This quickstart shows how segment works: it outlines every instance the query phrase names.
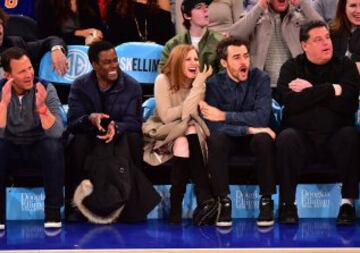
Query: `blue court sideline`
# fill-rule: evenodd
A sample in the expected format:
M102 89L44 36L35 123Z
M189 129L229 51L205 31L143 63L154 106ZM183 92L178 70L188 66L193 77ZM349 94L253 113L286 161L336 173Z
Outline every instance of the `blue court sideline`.
M8 221L6 232L0 232L0 250L56 250L67 250L104 249L112 250L121 249L165 249L174 248L183 249L188 248L197 249L204 248L208 249L231 248L236 249L257 248L261 249L282 248L297 248L301 249L308 248L328 248L331 252L331 248L346 248L360 247L360 222L350 227L336 227L334 219L301 219L299 225L293 226L276 224L273 228L260 230L256 225L254 219L235 219L232 229L219 229L214 226L193 226L190 220L184 220L182 225L170 225L164 220L150 220L141 224L118 224L102 226L85 223L65 223L61 230L44 230L42 221Z

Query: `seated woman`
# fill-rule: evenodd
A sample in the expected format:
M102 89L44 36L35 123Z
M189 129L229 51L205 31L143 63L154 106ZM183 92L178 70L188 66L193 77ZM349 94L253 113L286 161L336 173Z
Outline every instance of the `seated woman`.
M335 18L330 24L330 31L334 49L334 53L339 56L347 56L356 62L357 67L360 74L360 21L359 17L360 13L359 11L360 7L360 0L339 0L338 2L336 14Z
M164 45L168 40L174 36L175 30L174 24L171 22L170 5L168 0L112 0L108 8L107 17L107 21L109 28L109 38L112 43L116 45L126 42L134 42L132 41L145 42L149 41Z
M198 103L204 98L205 88L205 81L212 73L212 69L205 67L203 71L199 73L199 62L197 52L193 46L183 44L173 48L167 61L160 75L156 78L154 91L156 104L155 114L148 121L143 124L143 130L145 143L144 152L144 160L148 163L154 166L159 165L173 158L173 164L171 172L171 179L170 200L171 208L169 221L172 223L180 223L181 219L182 202L188 180L191 179L195 185L195 194L197 199L198 207L194 214L193 220L197 224L201 224L204 222L198 222L196 215L205 210L209 211L206 216L210 217L216 215L217 205L211 194L208 175L204 165L206 157L206 144L205 140L209 133L207 126L198 114Z
M36 13L39 31L41 37L44 37L52 35L56 35L63 38L68 45L74 44L77 45L82 45L84 44L89 45L96 41L102 40L104 28L100 15L99 8L97 0L38 0L36 7Z

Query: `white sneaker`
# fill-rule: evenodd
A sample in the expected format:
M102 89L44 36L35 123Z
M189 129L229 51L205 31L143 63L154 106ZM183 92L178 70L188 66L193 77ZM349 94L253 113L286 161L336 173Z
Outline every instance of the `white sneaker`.
M0 230L5 230L5 224L0 224Z
M62 227L62 223L61 222L57 222L47 221L44 223L44 228L60 228Z
M45 216L44 227L47 228L61 228L62 226L60 212L60 208L46 208L45 206Z

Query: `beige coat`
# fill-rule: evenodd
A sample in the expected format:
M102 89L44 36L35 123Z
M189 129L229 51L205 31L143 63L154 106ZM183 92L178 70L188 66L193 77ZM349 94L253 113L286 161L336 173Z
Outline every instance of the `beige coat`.
M205 158L207 157L206 137L209 136L209 130L204 122L198 113L198 102L204 99L205 89L205 81L204 76L198 75L194 81L191 89L181 89L176 92L171 91L169 80L166 75L160 73L155 82L154 93L155 95L156 107L154 115L147 120L143 125L144 143L144 161L153 166L159 165L167 161L173 157L172 147L174 141L177 137L184 136L189 125L195 125L203 152Z
M274 29L275 19L272 11L267 10L265 11L257 4L243 17L234 24L229 30L229 35L238 38L249 41L251 46L250 49L251 60L252 66L263 70L269 46ZM288 12L283 19L281 27L282 36L293 58L294 57L303 52L300 44L299 37L300 27L303 23L314 20L322 20L321 16L314 10L308 0L302 0L302 1L298 9L291 5Z

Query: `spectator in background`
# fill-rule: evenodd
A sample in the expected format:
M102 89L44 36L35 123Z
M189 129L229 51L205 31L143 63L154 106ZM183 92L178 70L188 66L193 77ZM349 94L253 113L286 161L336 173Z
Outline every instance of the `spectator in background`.
M355 62L360 74L360 0L339 0L337 8L336 15L335 19L330 23L330 32L332 40L334 47L334 53L339 56L347 56Z
M250 68L250 59L247 42L229 37L220 42L217 49L221 63L225 70L214 75L207 83L205 101L200 102L200 110L210 129L211 134L208 140L209 157L208 164L214 195L220 199L220 207L216 222L216 226L223 227L232 226L231 211L232 207L229 195L229 183L228 162L230 154L241 155L250 153L255 156L256 161L255 166L260 189L261 198L259 206L260 212L257 222L257 226L273 226L274 220L272 194L276 192L275 188L274 163L274 145L275 133L268 127L271 110L271 92L269 76L264 72L255 68Z
M243 1L241 0L213 0L209 6L208 10L209 20L209 24L208 28L223 34L227 34L229 29L240 17L244 10Z
M184 0L181 9L183 17L183 24L186 28L186 32L179 33L165 44L158 67L160 73L167 60L172 49L179 44L189 44L194 46L198 52L199 61L201 70L206 65L211 65L215 73L219 70L219 62L216 53L216 47L223 36L219 33L208 29L209 22L208 9L208 4L212 1L208 0Z
M358 79L359 75L354 63L346 57L338 57L334 55L329 32L326 23L319 21L313 21L302 26L300 32L300 42L305 53L287 61L282 67L279 78L278 86L279 102L284 105L283 117L281 124L283 130L278 135L276 142L277 155L276 160L280 185L280 197L279 222L293 224L298 222L297 208L295 203L296 187L305 166L310 163L322 163L329 164L334 167L342 183L341 192L342 197L341 204L337 219L337 224L344 225L354 224L356 216L355 212L354 199L358 198L359 193L358 176L358 133L355 127L355 113L358 107L359 84Z
M212 197L208 176L207 172L204 165L207 156L206 151L206 139L209 134L209 130L204 122L198 114L198 103L204 98L205 90L205 81L212 73L211 67L205 67L203 72L199 72L199 61L197 53L193 46L184 44L174 47L161 73L156 79L154 91L156 104L155 114L143 124L143 128L144 138L146 143L144 149L144 161L154 166L159 165L173 158L173 165L171 171L170 208L170 213L169 222L177 224L181 222L181 217L183 197L186 190L187 182L191 179L195 186L195 194L197 199L198 211L194 212L194 216L201 210L208 212L212 211L213 218L217 211L217 205Z
M8 49L1 54L1 63L4 69L6 80L2 80L1 85L2 89L1 93L0 112L0 229L5 229L5 214L6 210L5 183L7 172L14 168L16 164L21 166L21 168L34 165L41 171L43 178L45 193L45 228L61 228L61 223L60 208L63 203L64 154L61 139L64 128L60 114L60 102L55 89L53 85L38 81L34 77L34 70L29 58L23 49L14 47Z
M209 28L215 31L222 33L227 33L229 27L237 21L245 10L248 11L256 4L257 0L215 0L210 3L209 8ZM176 1L175 11L177 11L172 15L175 15L176 25L176 33L184 32L185 28L182 26L182 22L183 18L181 12L181 7L183 0L173 0Z
M17 47L25 49L28 54L30 59L36 70L39 64L42 57L47 51L51 51L51 55L52 63L54 70L60 75L64 75L67 70L67 60L64 49L65 45L64 41L60 38L53 36L51 36L41 40L30 42L25 42L21 37L15 36L7 36L4 34L4 30L8 16L1 8L0 10L0 53L8 48L13 47ZM1 77L4 71L0 70L0 75Z
M312 7L308 0L258 0L257 5L252 8L248 13L230 28L229 35L241 39L250 41L251 46L250 51L251 61L253 66L266 71L269 75L271 79L271 84L274 88L277 83L279 72L282 65L285 61L303 52L298 39L299 35L300 25L306 21L315 20L321 20L320 16Z
M64 39L69 46L73 44L78 45L88 45L96 41L102 40L104 36L104 26L101 19L98 4L96 0L38 0L36 7L36 18L37 18L40 36L44 37L52 35L56 35Z
M312 3L314 8L322 17L326 23L328 23L335 18L338 0L313 0Z
M107 22L107 16L108 8L111 2L111 0L97 0L99 11L101 18L104 24L105 23Z
M163 45L175 34L174 26L171 20L170 8L170 4L168 0L147 0L143 1L131 0L112 0L108 8L107 19L109 27L109 38L112 43L116 45L126 42L138 41L141 42L154 42Z

